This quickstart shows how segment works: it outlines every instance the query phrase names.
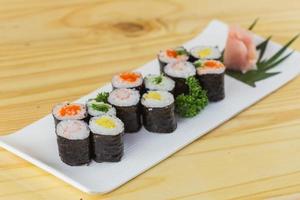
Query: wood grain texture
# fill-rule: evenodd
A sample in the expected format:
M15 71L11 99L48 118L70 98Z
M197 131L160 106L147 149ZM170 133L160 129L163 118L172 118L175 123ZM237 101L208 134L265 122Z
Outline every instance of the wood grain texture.
M211 19L217 18L229 23L238 23L245 27L257 17L261 19L254 32L264 36L273 35L275 41L283 43L300 31L300 1L296 0L276 1L272 0L190 0L182 1L178 0L152 1L117 0L113 1L105 0L53 0L49 1L31 0L0 0L0 135L9 134L31 123L49 113L52 106L57 102L68 100L72 101L108 82L114 73L136 68L153 58L159 49L176 46L192 38L204 28ZM282 88L213 131L202 139L196 141L157 166L149 170L122 187L106 195L88 195L77 190L27 162L0 148L0 200L25 200L82 199L86 200L111 199L170 199L199 200L232 199L236 200L247 199L292 200L300 198L300 76ZM300 39L292 47L300 51Z

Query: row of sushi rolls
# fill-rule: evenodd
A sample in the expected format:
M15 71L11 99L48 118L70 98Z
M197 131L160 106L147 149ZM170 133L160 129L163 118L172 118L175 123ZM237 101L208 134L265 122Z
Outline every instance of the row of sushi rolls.
M57 136L58 150L61 160L68 165L73 166L88 164L92 159L97 162L119 162L122 158L124 151L123 138L124 134L130 134L138 132L143 125L148 132L164 134L170 134L176 130L177 126L177 118L182 117L191 117L195 116L210 102L215 102L224 99L224 81L225 65L220 61L221 53L217 47L207 46L196 46L188 50L183 47L178 47L160 51L157 56L161 74L149 74L144 77L138 72L124 72L113 76L111 85L113 89L111 92L101 92L95 98L87 100L86 104L64 102L55 105L52 110L52 114L55 122L55 131Z

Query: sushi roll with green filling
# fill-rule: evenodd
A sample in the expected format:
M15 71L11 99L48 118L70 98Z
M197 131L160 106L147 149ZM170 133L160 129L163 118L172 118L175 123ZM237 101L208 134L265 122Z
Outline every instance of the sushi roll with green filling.
M89 135L90 137L90 131L88 127L87 123L81 120L71 120L67 119L69 120L64 120L58 123L56 127L57 141L58 145L59 155L62 161L67 164L72 166L76 166L90 163L90 140Z
M108 100L108 102L116 108L116 113L117 117L121 119L123 121L125 129L125 133L133 133L139 131L141 127L141 121L140 100L140 94L137 90L131 89L123 88L121 89L116 89L112 91L109 95Z
M192 48L191 47L190 54L190 62L194 62L200 59L203 60L213 59L214 60L219 60L221 58L221 54L220 50L216 47L210 46L197 46Z
M57 125L57 123L63 120L72 119L83 120L87 120L87 116L88 116L86 107L84 104L76 103L63 102L58 104L53 107L52 112L53 118L54 116L55 125Z
M124 149L123 144L123 139L124 125L121 120L114 116L106 115L101 115L103 116L94 117L90 119L89 127L92 133L93 155L94 160L97 162L117 162L121 160L123 153Z
M225 96L224 83L224 79L225 67L222 62L214 60L205 60L203 61L199 60L194 63L197 68L197 77L203 89L207 91L207 94L209 101L213 102L222 100Z
M173 62L183 61L187 61L189 58L189 54L185 48L183 47L177 47L175 48L169 49L162 51L159 52L157 57L158 57L159 64L160 68L160 72L163 73L164 73L164 70L163 70L166 65Z
M116 109L114 107L107 103L101 102L99 102L94 99L89 99L87 103L87 108L89 116L92 117L99 116L107 114L112 115L116 115Z
M170 78L166 76L162 75L158 75L150 74L151 75L147 75L144 79L145 90L148 91L154 90L154 91L158 90L163 91L167 91L173 93L174 91L175 86L175 82Z
M188 91L188 86L186 83L186 79L191 76L195 76L196 72L196 70L193 64L189 62L184 62L186 61L182 62L178 62L170 63L169 64L165 66L164 71L165 75L169 77L175 81L175 83L174 96L176 97L181 94L189 92Z
M112 85L114 89L126 88L139 90L142 95L144 88L143 81L143 77L141 73L137 72L126 72L118 74L112 77Z
M171 93L164 91L149 91L143 95L141 102L142 106L143 122L144 126L147 130L151 132L162 133L172 133L177 127L177 123L175 115L174 97Z

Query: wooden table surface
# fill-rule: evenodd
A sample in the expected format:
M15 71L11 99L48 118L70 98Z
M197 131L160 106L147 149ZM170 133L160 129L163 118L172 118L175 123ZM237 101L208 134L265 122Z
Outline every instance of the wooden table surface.
M264 36L273 35L276 42L284 43L300 31L300 0L277 1L271 0L205 0L197 1L187 0L147 1L119 0L115 1L99 0L53 0L49 1L33 0L0 0L0 134L5 135L13 132L48 114L55 103L67 100L74 100L94 90L110 80L115 73L136 68L155 57L158 50L179 45L195 36L214 18L230 23L238 23L246 28L257 16L261 20L255 29L256 33ZM66 200L125 199L186 199L208 200L223 199L260 199L281 200L300 199L300 76L285 86L205 136L120 188L106 195L89 195L81 192L64 182L3 149L0 149L0 200L41 200L62 199ZM300 39L292 47L300 51Z

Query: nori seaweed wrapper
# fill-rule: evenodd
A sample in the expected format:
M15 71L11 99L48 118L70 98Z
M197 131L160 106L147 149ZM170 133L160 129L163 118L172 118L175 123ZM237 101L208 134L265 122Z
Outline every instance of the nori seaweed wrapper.
M58 135L57 134L57 139L59 154L60 157L63 162L71 166L75 166L87 164L89 163L91 158L90 151L91 146L90 143L90 139L88 136L86 139L80 140L70 140L65 138Z
M167 76L175 81L175 85L174 92L173 92L175 99L178 95L183 94L187 94L189 90L189 88L187 84L186 83L186 79L184 78L180 78L174 77L167 75L165 76Z
M162 91L166 91L169 92L174 95L175 87L174 85L174 88L171 90L170 91L164 90ZM159 91L157 90L151 90L145 87L145 92L143 93L147 93L149 91Z
M120 161L122 157L124 152L123 139L123 133L120 133L120 134L112 136L108 135L92 134L93 152L93 159L97 162L116 162Z
M188 61L192 63L193 63L198 60L200 59L195 57L194 57L191 53Z
M142 108L143 118L143 122L144 126L147 130L151 132L162 133L170 133L174 131L177 127L177 122L175 114L175 108L174 103L171 104L165 107L159 108L149 108L143 105Z
M160 60L159 56L157 56L159 64L160 69L160 73L163 74L164 74L164 67L169 63L163 62L165 61Z
M214 102L222 100L225 96L224 83L224 73L220 74L211 74L197 75L197 77L203 89L207 91L207 94L209 101Z
M119 106L113 105L116 109L116 114L119 119L124 123L124 132L127 133L131 133L138 132L141 128L141 114L140 103L136 104L138 105L128 106Z

